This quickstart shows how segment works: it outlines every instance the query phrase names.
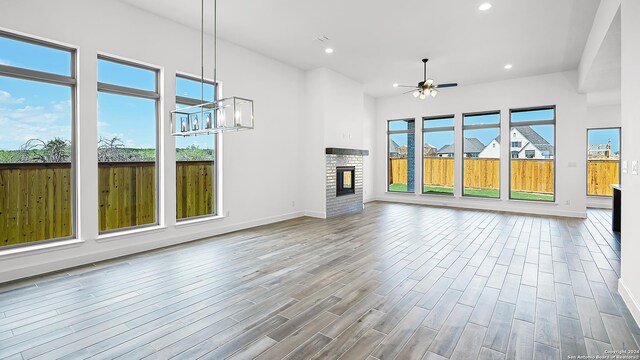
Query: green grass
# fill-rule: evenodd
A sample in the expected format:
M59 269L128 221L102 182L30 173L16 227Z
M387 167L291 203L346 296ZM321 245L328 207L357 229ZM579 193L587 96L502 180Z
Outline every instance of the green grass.
M518 192L512 191L511 194L511 199L528 200L550 201L553 201L553 195L549 194L540 193Z
M511 199L526 200L553 201L553 195L548 194L524 192L518 192L515 191L511 192ZM499 190L495 189L464 189L464 195L471 196L494 198L499 198ZM425 185L423 189L423 193L430 194L453 194L453 188L449 187L445 187L429 186ZM407 192L407 184L396 183L396 184L389 184L389 191L394 192Z
M464 195L469 196L482 197L495 198L499 198L500 194L498 189L484 189L466 188L468 189L464 189Z

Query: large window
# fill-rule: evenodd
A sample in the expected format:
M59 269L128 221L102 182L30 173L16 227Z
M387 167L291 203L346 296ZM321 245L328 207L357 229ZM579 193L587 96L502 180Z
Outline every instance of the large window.
M414 178L415 170L415 120L411 119L405 120L394 120L388 121L388 191L393 192L404 192L413 193L415 190L415 182Z
M203 135L200 136L176 137L176 208L177 220L213 215L217 214L216 203L216 163L217 135ZM176 99L177 107L187 107L213 101L216 93L214 84L210 82L201 83L200 80L182 75L176 77Z
M497 111L487 113L467 114L463 115L463 186L463 196L499 198L500 196L500 115Z
M612 196L612 191L611 184L619 184L620 180L620 128L604 128L602 129L589 129L587 132L588 141L587 158L588 165L587 184L587 196Z
M0 247L18 245L47 240L69 238L74 235L74 205L75 191L73 171L75 166L74 155L75 58L75 50L0 32L0 123L2 127L0 134Z
M422 193L427 194L453 195L454 183L454 157L455 153L454 130L454 115L449 116L426 118L423 119L423 183Z
M547 108L525 109L512 110L510 118L510 136L512 142L519 142L522 146L511 148L510 173L510 198L524 200L555 201L555 128L556 116L554 107Z
M158 91L158 71L147 67L100 56L98 60L98 141L99 231L104 232L146 225L157 224L157 125L159 92Z

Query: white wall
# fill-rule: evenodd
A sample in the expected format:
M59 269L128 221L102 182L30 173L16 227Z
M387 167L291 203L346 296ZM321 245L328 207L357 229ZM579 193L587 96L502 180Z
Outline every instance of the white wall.
M501 110L502 116L501 139L509 139L508 118L510 108L557 105L556 152L556 204L508 200L509 168L510 147L502 147L501 178L501 199L460 198L462 156L462 141L456 141L455 197L427 195L386 193L386 180L376 184L375 197L380 200L463 207L580 217L586 217L586 181L576 184L575 179L586 179L586 163L585 159L587 106L586 95L577 94L577 72L559 73L443 90L438 97L419 101L410 96L397 96L377 100L375 160L376 164L386 164L386 121L390 119L407 118L415 118L419 121L421 117L449 114L455 114L456 130L455 139L462 139L462 113ZM381 165L376 168L376 179L386 179L386 165ZM417 152L418 175L421 170L421 152Z
M377 167L375 154L375 143L377 126L375 126L376 108L376 101L374 98L365 95L364 100L363 142L363 149L369 150L369 156L365 157L363 162L364 182L364 201L367 202L372 201L374 197L377 181L375 168Z
M78 234L82 242L54 248L0 255L0 282L186 241L250 226L302 215L304 210L303 189L298 181L291 181L291 173L300 167L303 159L300 153L305 89L305 72L224 41L219 42L219 79L223 84L224 94L252 98L255 102L256 129L252 131L224 135L222 157L222 179L223 212L230 212L227 218L180 226L175 226L175 141L169 134L169 113L174 107L175 71L199 74L199 32L113 0L26 0L20 1L0 0L0 24L4 29L65 43L78 48L79 60L79 160L80 170L79 203L80 225ZM160 189L164 212L160 213L161 226L154 230L97 240L98 224L97 152L96 57L98 51L156 66L161 69L162 83L161 141L160 152L162 159L160 171ZM207 52L207 73L211 77L211 48ZM213 40L209 38L205 42L210 47Z
M373 102L371 98L366 99L366 110L365 106L365 97L362 85L347 77L326 68L320 68L306 72L306 84L307 98L306 121L304 133L304 156L305 179L302 181L307 198L305 203L307 216L325 217L326 204L325 181L325 148L330 147L341 148L362 149L365 142L365 119L373 117ZM364 166L365 170L365 183L368 183L368 175L371 170L366 169L372 165L370 160L365 160ZM372 144L371 135L367 135L367 144ZM367 189L371 187L366 184L364 197L371 193L371 189L367 195Z
M621 107L622 113L622 161L627 161L630 167L632 161L640 161L640 143L637 138L640 133L640 82L640 48L637 43L640 38L640 3L636 0L623 0L621 7L622 25L622 99ZM632 175L630 171L626 174L622 174L622 183L623 195L622 199L621 258L621 276L619 290L636 321L640 322L640 263L638 259L640 255L640 229L637 218L640 213L640 175Z

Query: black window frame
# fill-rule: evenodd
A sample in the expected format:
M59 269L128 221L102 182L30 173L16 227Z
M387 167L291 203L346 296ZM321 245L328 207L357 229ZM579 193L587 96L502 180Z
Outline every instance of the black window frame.
M404 191L396 191L390 190L390 184L389 179L390 167L389 169L390 161L390 156L389 150L390 136L396 134L414 134L415 137L415 118L402 118L398 119L387 120L386 153L386 170L386 191L390 193L403 194L415 194L415 187L414 192ZM400 130L390 130L390 123L398 121L414 122L414 129ZM414 183L415 181L415 172L414 174ZM415 140L414 145L415 147ZM415 155L415 148L414 153Z
M213 191L214 201L213 203L214 209L213 213L182 218L179 218L176 210L176 223L187 222L193 220L215 217L219 216L220 202L219 190L220 190L218 178L220 169L219 158L219 133L213 134L214 156L213 180L214 182ZM177 95L177 89L175 98L177 107L178 104L183 104L189 106L196 106L219 99L220 88L220 84L210 80L205 79L204 83L213 86L213 99L200 99L182 96ZM175 75L176 79L176 84L178 78L192 81L201 82L202 78L195 76L177 72ZM175 164L177 167L177 159ZM175 149L176 153L177 155L177 149ZM176 187L176 194L178 190Z
M593 198L597 198L612 199L613 195L609 196L605 195L590 195L589 192L588 182L589 180L589 172L588 168L589 162L588 150L589 142L589 130L618 130L619 138L619 154L618 163L619 161L618 177L619 185L623 184L622 183L622 127L618 126L612 126L610 127L603 127L587 128L586 138L587 158L585 163L587 171L586 170L585 186L586 184L585 192L587 197Z
M549 106L544 106L520 108L513 108L509 110L509 132L511 133L512 129L523 126L553 125L553 148L554 152L553 159L553 200L548 200L514 199L512 196L512 159L514 158L509 159L509 199L511 200L532 202L547 203L556 203L557 197L557 135L557 105L547 105ZM513 113L536 111L538 110L553 110L553 119L549 120L518 121L516 122L513 121Z
M78 134L78 82L77 78L78 60L78 49L76 48L24 35L14 33L0 29L0 36L8 39L67 52L70 54L70 71L68 76L26 68L0 64L0 76L17 79L69 87L70 93L70 112L71 172L71 199L72 213L71 218L71 232L69 236L40 240L0 247L0 251L15 248L24 248L80 238L78 234L78 209L79 205L78 186L79 163L78 154L79 139Z
M492 129L498 129L498 136L500 136L502 127L502 114L500 110L493 111L487 111L467 113L462 113L462 142L463 154L465 154L464 148L465 130ZM462 161L463 162L462 166L461 197L470 197L486 199L500 199L502 195L501 188L501 166L502 160L499 153L498 162L499 160L498 171L499 171L498 176L499 181L498 188L498 196L496 197L473 195L465 195L465 182L464 163L466 159L474 158L478 158L478 156L468 156L470 157L463 156ZM479 116L483 115L498 115L499 119L498 123L494 124L483 124L465 125L464 121L466 117Z
M155 168L155 212L154 210L155 221L150 223L102 231L99 230L100 224L98 224L98 232L99 236L109 234L125 232L152 227L160 225L162 220L160 215L164 213L160 207L161 202L160 181L161 167L165 165L160 162L160 157L162 142L160 137L161 131L161 114L160 73L160 69L129 60L125 60L109 55L98 53L96 61L96 66L100 60L106 61L154 72L155 76L155 91L151 91L117 85L101 82L97 82L97 93L106 93L124 96L147 99L155 101L155 137L156 141Z
M455 179L456 170L455 153L455 114L447 114L445 115L441 115L422 117L421 122L422 131L421 142L421 157L422 161L421 168L420 194L425 195L432 195L439 196L454 197L456 184ZM437 156L444 158L452 158L454 161L454 174L453 176L454 182L452 187L453 189L452 193L425 192L424 189L424 162L425 158L424 153L425 139L425 134L431 132L446 132L450 130L453 134L453 144L454 151L453 156ZM452 126L444 126L429 128L425 127L425 122L430 121L447 120L452 119Z

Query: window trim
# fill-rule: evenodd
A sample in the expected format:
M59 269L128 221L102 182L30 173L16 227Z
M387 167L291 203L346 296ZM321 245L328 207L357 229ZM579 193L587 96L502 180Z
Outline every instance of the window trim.
M70 100L70 117L71 167L70 171L72 192L71 196L71 222L71 235L64 237L47 239L0 247L0 254L11 253L18 251L45 248L80 242L78 234L78 215L79 209L78 182L78 146L79 142L78 125L79 116L77 103L78 92L77 79L78 49L24 35L8 32L0 29L0 36L14 40L67 52L70 54L70 76L5 65L0 65L0 76L17 79L44 83L68 87Z
M509 109L509 133L511 133L511 129L515 127L524 126L553 125L553 146L554 150L553 163L553 175L554 179L553 184L553 200L544 200L516 199L512 198L512 162L513 158L509 158L509 200L513 200L529 202L546 203L556 203L557 199L557 140L557 126L556 122L557 118L557 105L547 105L547 106L516 108ZM553 114L554 116L552 120L548 120L513 122L512 119L513 113L533 111L537 110L553 110Z
M450 197L455 197L455 171L455 151L453 156L445 158L452 158L454 161L454 177L453 192L449 194L450 193L444 193L424 192L424 162L425 158L424 153L424 147L425 143L424 139L425 133L432 132L444 132L449 131L453 132L454 146L454 152L455 150L455 114L446 114L448 115L443 115L424 117L421 118L422 135L421 138L421 155L422 163L420 168L422 169L420 177L421 179L421 185L420 195L430 195ZM425 121L440 120L444 120L447 119L453 119L453 125L449 126L445 126L430 128L425 128L424 125Z
M213 219L221 218L220 211L221 205L219 193L219 184L220 182L218 177L220 164L219 159L219 152L220 137L219 133L213 134L214 150L214 157L213 178L214 184L213 188L214 198L214 212L211 214L200 215L182 218L179 219L176 211L176 225L185 225L191 223L195 223ZM175 99L176 103L185 104L191 106L196 106L208 102L208 100L197 99L176 95ZM219 99L220 87L220 82L215 82L205 78L203 83L214 86L213 93L214 98L212 101ZM187 80L200 82L201 78L176 71L175 78L181 78ZM177 159L174 165L177 166ZM177 153L177 149L173 150Z
M619 141L620 155L618 160L619 164L618 174L619 184L620 186L622 182L622 159L621 155L622 151L622 126L613 126L609 127L601 127L587 128L586 139L586 147L588 152L589 140L589 130L618 130ZM601 195L590 195L588 185L589 175L588 164L589 160L588 153L587 151L586 163L586 171L585 186L586 184L585 192L587 197L601 199L611 199L613 196Z
M121 59L98 52L96 60L96 69L99 60L110 61L121 65L130 66L146 70L153 71L155 75L155 92L106 83L97 82L97 93L103 92L117 95L133 97L154 100L156 113L155 118L156 147L155 162L155 221L152 223L102 231L100 231L100 226L98 222L98 237L101 238L109 235L147 228L163 226L160 204L161 196L160 179L161 167L160 156L162 143L161 138L161 97L159 88L160 82L160 69L130 61Z
M387 132L386 141L386 189L388 193L399 194L415 194L415 187L413 193L406 191L394 191L390 190L389 175L389 149L390 135L399 134L409 134L413 133L415 136L415 118L400 118L398 119L393 119L387 120L386 128ZM404 121L408 122L413 121L414 123L414 129L400 130L390 130L390 123L396 121ZM415 180L415 172L414 174L414 182Z
M473 195L465 195L465 182L464 161L469 158L464 156L465 152L464 150L465 130L494 129L498 129L498 136L501 136L502 126L502 114L500 110L496 110L494 111L488 111L468 113L462 113L462 154L463 152L462 162L461 195L463 197L468 197L486 199L500 199L502 195L501 188L501 156L499 155L498 177L499 181L498 192L498 196L496 197ZM498 115L499 121L494 124L478 124L464 125L465 118L469 116L481 116L484 115ZM477 156L475 157L468 157L471 158L480 158Z
M54 79L59 77L73 79L73 84L76 85L77 73L77 64L78 62L77 57L78 48L64 45L48 40L41 39L31 36L14 33L5 31L0 28L0 37L4 37L9 39L23 42L31 44L50 48L71 53L70 54L70 75L68 76L58 74L18 67L4 65L0 65L0 69L6 68L6 70L15 69L21 69L38 74L52 75Z

